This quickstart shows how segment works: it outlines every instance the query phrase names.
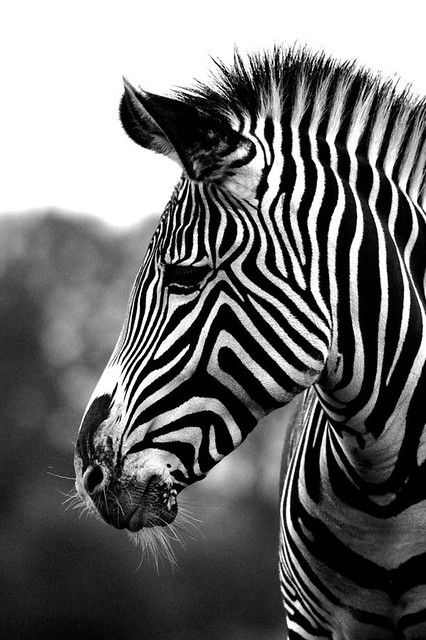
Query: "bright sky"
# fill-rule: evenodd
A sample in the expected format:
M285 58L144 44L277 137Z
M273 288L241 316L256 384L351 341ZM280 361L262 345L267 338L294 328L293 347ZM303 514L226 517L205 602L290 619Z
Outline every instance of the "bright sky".
M163 92L174 86L187 84L194 77L205 77L210 54L229 60L235 43L245 51L265 47L276 42L290 44L297 40L343 58L356 58L371 68L400 76L420 93L426 93L425 54L425 5L423 1L346 0L194 0L121 0L116 2L105 0L3 0L0 9L0 74L1 90L0 113L0 213L52 206L75 212L94 214L116 225L127 225L162 210L179 175L179 169L168 160L141 149L126 137L119 124L117 112L122 89L121 75L151 91Z

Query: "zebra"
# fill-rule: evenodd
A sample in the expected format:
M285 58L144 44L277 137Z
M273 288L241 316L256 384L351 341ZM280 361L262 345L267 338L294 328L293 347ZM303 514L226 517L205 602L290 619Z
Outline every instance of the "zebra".
M137 537L172 525L177 514L180 491L205 477L211 468L236 448L264 416L298 396L299 402L283 457L283 484L280 501L280 578L289 640L426 638L426 365L426 254L425 249L426 101L359 66L301 48L277 46L271 51L235 56L230 65L216 59L212 79L162 97L134 87L127 80L119 112L124 130L138 145L173 159L183 173L159 222L134 285L120 337L83 416L75 452L76 488L84 504L108 523Z

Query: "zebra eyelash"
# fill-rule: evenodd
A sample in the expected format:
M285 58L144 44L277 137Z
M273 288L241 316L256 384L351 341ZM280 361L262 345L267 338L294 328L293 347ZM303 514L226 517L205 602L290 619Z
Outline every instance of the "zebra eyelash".
M211 271L210 267L206 265L198 266L173 264L163 263L164 277L165 286L174 286L188 290L198 289L199 287L206 277Z

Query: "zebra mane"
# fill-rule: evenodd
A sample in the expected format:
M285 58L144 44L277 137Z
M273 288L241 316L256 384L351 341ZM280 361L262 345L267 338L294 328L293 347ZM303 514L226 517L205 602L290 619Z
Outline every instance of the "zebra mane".
M398 79L385 79L352 62L340 62L322 53L313 53L305 48L296 47L286 48L276 47L270 52L241 55L236 49L232 65L213 58L215 68L208 83L196 82L193 87L177 91L176 95L182 100L218 118L225 117L233 123L270 116L280 119L284 126L287 122L308 129L313 120L318 128L318 136L324 135L328 127L334 127L337 141L347 145L352 133L356 133L356 153L371 152L377 166L388 163L392 175L411 181L410 191L419 194L425 188L426 174L426 98L415 98L410 86L400 89Z

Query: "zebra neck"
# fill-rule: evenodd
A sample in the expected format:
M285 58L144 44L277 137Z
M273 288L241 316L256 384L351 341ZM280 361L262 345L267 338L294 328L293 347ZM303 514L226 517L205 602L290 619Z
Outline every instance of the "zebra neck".
M426 499L426 432L425 422L420 420L418 425L411 425L402 409L388 425L385 431L377 438L370 433L361 435L346 425L332 423L324 410L321 396L316 388L316 392L308 391L304 414L305 428L300 445L304 450L307 457L306 467L310 473L307 488L313 500L321 502L321 486L324 491L327 485L333 486L339 495L344 494L346 502L375 516L385 517L396 515L408 507ZM318 466L317 479L311 470ZM326 479L333 475L333 482ZM321 482L317 480L325 474Z

